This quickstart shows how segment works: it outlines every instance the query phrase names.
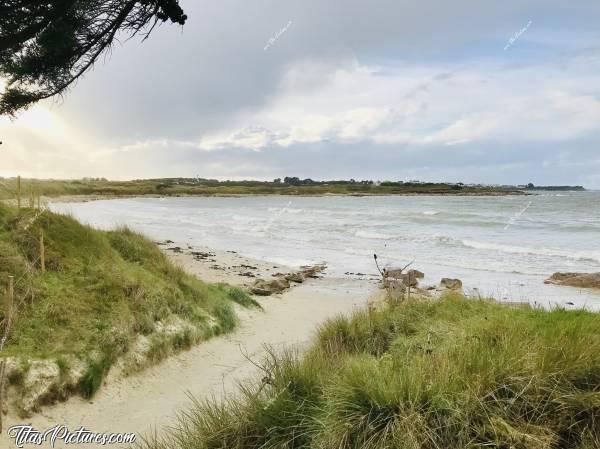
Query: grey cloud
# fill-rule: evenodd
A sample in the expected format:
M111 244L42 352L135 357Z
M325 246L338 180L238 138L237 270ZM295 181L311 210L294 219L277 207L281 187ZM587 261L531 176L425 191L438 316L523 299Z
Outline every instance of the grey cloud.
M285 68L293 61L309 58L332 64L341 64L354 54L366 59L379 55L426 59L439 56L461 44L488 37L499 28L515 29L528 15L527 11L543 7L547 11L561 2L535 1L493 3L476 0L462 0L454 2L377 0L368 3L361 0L332 0L258 1L222 0L218 2L198 1L182 1L191 19L185 27L161 26L150 39L141 44L134 39L115 49L106 64L97 66L94 72L81 81L59 109L70 118L90 130L100 129L102 138L110 142L123 141L134 136L186 138L196 136L227 121L235 113L263 105L277 89ZM266 52L262 49L269 38L291 19L294 25ZM597 13L599 6L583 0L570 15L582 15L586 9Z

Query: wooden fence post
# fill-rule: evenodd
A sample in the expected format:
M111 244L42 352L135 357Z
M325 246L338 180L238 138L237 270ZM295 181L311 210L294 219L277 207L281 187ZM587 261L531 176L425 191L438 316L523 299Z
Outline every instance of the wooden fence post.
M30 186L29 207L32 209L33 209L35 205L34 200L34 195L33 188L34 187Z
M44 234L43 229L41 229L40 234L40 256L41 272L45 274L45 253L44 238Z
M17 206L19 210L21 206L21 178L19 175L17 178Z

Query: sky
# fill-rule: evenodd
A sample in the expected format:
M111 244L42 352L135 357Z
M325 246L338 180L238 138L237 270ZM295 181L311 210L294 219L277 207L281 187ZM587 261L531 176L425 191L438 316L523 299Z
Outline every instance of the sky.
M226 179L270 179L287 176L318 179L420 180L496 184L568 184L600 189L600 1L512 0L436 0L180 0L189 18L185 26L162 24L147 41L124 39L63 98L44 101L12 120L0 117L0 175L46 178L102 177L120 179L181 176Z

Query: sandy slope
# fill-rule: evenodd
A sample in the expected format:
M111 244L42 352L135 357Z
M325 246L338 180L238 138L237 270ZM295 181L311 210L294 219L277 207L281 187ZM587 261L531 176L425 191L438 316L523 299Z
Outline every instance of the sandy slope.
M258 371L246 357L261 360L265 343L277 347L296 345L303 347L308 343L318 324L330 317L364 306L369 295L375 288L372 282L361 280L341 280L327 278L310 281L293 288L282 296L273 296L261 300L265 312L240 310L241 325L234 333L205 342L139 374L125 379L110 379L90 402L75 397L64 403L48 408L25 422L42 431L59 424L65 424L72 430L83 426L95 432L133 432L142 435L164 425L172 424L177 411L185 408L189 403L188 393L200 398L218 395L235 387L237 382ZM251 279L240 278L233 272L211 269L209 263L194 260L180 253L174 258L189 270L205 278L243 282ZM238 265L240 256L232 254L219 257L221 265L233 262ZM0 438L0 447L16 447L5 433ZM14 424L23 424L23 420L9 416L5 423L6 428ZM273 265L262 263L261 270L274 270ZM261 263L251 260L255 267ZM96 447L89 444L80 447Z

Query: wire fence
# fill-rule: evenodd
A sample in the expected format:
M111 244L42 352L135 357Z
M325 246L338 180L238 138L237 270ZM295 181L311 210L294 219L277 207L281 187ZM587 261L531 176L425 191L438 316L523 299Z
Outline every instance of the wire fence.
M17 316L27 307L27 299L30 298L30 305L34 304L35 292L31 280L37 271L45 272L45 250L43 237L44 233L43 222L40 231L38 252L33 258L18 245L14 245L18 254L10 255L0 255L5 260L13 258L23 262L22 271L16 278L14 273L9 273L4 295L4 309L3 318L0 322L0 433L2 433L2 411L4 407L7 358L2 357L6 343L10 340L12 328ZM13 235L36 241L36 236L32 234L31 227L39 221L46 209L46 204L42 204L39 192L34 193L33 186L29 185L29 207L22 207L21 188L21 180L18 176L15 187L10 186L5 182L0 182L0 189L9 194L5 200L15 201L18 209L14 227L11 231ZM11 268L11 263L6 263L7 268Z

